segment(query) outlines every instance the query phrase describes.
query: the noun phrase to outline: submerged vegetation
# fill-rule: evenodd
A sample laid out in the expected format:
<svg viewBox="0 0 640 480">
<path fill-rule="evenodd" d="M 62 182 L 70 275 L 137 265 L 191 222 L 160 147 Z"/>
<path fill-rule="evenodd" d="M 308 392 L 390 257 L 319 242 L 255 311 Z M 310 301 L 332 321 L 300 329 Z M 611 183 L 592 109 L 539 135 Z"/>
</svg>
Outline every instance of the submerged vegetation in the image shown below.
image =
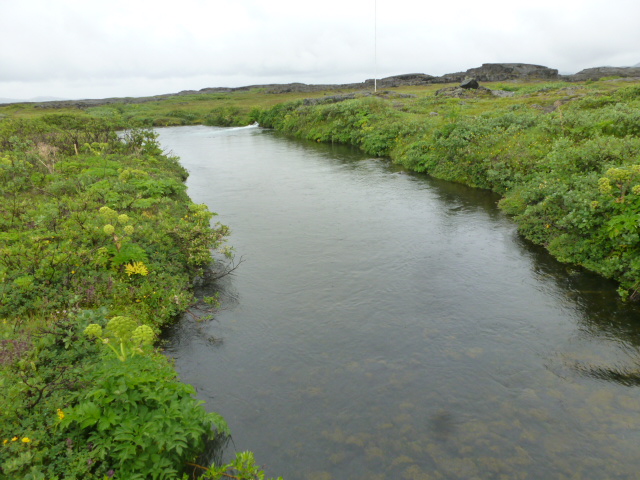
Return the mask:
<svg viewBox="0 0 640 480">
<path fill-rule="evenodd" d="M 112 122 L 83 115 L 49 114 L 37 119 L 8 119 L 0 122 L 0 337 L 0 441 L 0 470 L 2 478 L 47 479 L 180 479 L 189 469 L 198 468 L 205 478 L 220 478 L 221 472 L 244 469 L 243 478 L 253 478 L 260 472 L 247 453 L 228 466 L 197 467 L 195 461 L 209 443 L 230 434 L 222 417 L 206 411 L 195 398 L 193 387 L 179 382 L 171 362 L 153 346 L 161 329 L 194 304 L 193 280 L 203 275 L 212 261 L 211 248 L 230 253 L 224 243 L 229 231 L 224 225 L 210 223 L 214 213 L 189 201 L 184 183 L 187 173 L 176 158 L 162 153 L 153 132 L 136 128 L 117 133 Z"/>
</svg>

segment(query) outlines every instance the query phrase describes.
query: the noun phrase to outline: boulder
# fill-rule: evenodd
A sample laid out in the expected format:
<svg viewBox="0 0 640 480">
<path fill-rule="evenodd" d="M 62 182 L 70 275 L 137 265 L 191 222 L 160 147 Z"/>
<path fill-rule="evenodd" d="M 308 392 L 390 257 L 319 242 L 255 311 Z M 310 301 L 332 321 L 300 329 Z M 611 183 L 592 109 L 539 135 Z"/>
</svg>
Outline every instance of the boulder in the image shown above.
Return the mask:
<svg viewBox="0 0 640 480">
<path fill-rule="evenodd" d="M 460 87 L 464 89 L 478 89 L 479 85 L 478 81 L 474 78 L 468 78 L 461 82 Z"/>
<path fill-rule="evenodd" d="M 499 90 L 491 90 L 492 95 L 498 97 L 504 98 L 505 97 L 511 97 L 515 95 L 515 92 L 511 91 Z"/>
</svg>

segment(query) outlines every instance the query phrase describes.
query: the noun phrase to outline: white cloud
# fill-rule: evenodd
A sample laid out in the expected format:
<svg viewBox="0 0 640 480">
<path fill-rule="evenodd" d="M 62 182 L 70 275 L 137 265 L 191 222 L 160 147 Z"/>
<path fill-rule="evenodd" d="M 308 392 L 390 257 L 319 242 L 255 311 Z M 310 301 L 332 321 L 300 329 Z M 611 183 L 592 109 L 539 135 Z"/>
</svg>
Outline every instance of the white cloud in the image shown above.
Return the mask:
<svg viewBox="0 0 640 480">
<path fill-rule="evenodd" d="M 170 3 L 144 0 L 55 0 L 1 1 L 0 16 L 4 20 L 0 40 L 7 47 L 0 50 L 0 97 L 26 98 L 41 95 L 73 97 L 139 96 L 205 87 L 287 82 L 324 83 L 358 82 L 374 76 L 374 25 L 377 25 L 377 71 L 379 76 L 415 72 L 439 75 L 475 67 L 487 62 L 521 62 L 542 64 L 566 72 L 599 65 L 635 65 L 640 59 L 639 4 L 634 0 L 612 0 L 604 4 L 593 0 L 542 0 L 526 3 L 501 0 L 442 2 L 433 3 L 416 0 L 328 0 L 311 3 L 287 0 L 185 0 Z M 377 20 L 374 24 L 374 7 L 377 3 Z"/>
</svg>

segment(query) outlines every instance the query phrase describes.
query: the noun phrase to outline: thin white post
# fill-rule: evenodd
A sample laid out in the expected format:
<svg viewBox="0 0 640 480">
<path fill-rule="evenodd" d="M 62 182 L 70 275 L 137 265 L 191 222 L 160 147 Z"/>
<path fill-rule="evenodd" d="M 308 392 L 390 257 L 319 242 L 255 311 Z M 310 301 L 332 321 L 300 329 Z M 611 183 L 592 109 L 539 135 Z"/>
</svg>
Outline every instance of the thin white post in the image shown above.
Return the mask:
<svg viewBox="0 0 640 480">
<path fill-rule="evenodd" d="M 374 92 L 377 92 L 377 0 L 374 0 Z"/>
</svg>

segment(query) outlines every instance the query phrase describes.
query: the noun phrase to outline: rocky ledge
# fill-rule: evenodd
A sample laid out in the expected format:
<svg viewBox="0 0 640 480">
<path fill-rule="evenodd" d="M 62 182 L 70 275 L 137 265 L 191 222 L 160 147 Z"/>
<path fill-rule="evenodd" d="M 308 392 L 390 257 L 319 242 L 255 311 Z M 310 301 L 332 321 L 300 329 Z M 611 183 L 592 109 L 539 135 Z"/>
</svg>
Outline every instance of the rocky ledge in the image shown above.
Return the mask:
<svg viewBox="0 0 640 480">
<path fill-rule="evenodd" d="M 595 80 L 608 77 L 640 78 L 640 64 L 632 67 L 600 67 L 586 69 L 572 75 L 559 75 L 558 70 L 539 65 L 520 63 L 486 63 L 481 66 L 464 71 L 437 76 L 420 73 L 403 74 L 379 79 L 375 82 L 378 87 L 384 88 L 438 84 L 463 83 L 470 79 L 486 82 L 521 80 L 535 80 L 576 82 L 580 81 Z M 117 98 L 86 100 L 36 102 L 40 108 L 52 108 L 67 107 L 86 108 L 99 105 L 118 103 L 141 103 L 160 100 L 170 97 L 210 93 L 225 93 L 260 89 L 269 94 L 278 94 L 294 92 L 308 93 L 331 90 L 371 90 L 374 84 L 373 78 L 360 83 L 329 85 L 311 85 L 300 83 L 259 85 L 230 88 L 221 87 L 182 91 L 178 93 L 136 98 Z M 455 94 L 466 95 L 463 90 Z"/>
<path fill-rule="evenodd" d="M 554 80 L 559 79 L 558 70 L 539 65 L 516 63 L 487 63 L 479 67 L 470 69 L 464 72 L 451 73 L 438 78 L 431 83 L 455 83 L 464 81 L 465 78 L 474 78 L 479 81 L 488 82 L 504 81 L 521 79 L 524 80 Z"/>
<path fill-rule="evenodd" d="M 633 77 L 640 78 L 640 66 L 636 66 L 634 67 L 600 67 L 585 69 L 573 75 L 564 76 L 564 78 L 569 81 L 578 81 L 597 80 L 608 77 L 624 77 L 622 78 Z"/>
</svg>

